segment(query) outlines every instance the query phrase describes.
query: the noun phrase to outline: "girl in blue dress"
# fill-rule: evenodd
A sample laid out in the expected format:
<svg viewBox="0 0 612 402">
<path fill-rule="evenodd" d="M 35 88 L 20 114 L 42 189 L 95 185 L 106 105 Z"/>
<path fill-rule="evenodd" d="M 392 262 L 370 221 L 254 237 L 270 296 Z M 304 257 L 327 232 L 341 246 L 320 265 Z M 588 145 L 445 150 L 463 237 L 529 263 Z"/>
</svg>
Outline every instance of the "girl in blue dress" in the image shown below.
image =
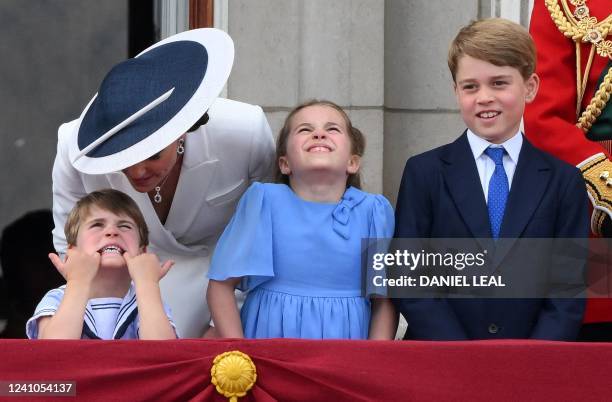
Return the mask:
<svg viewBox="0 0 612 402">
<path fill-rule="evenodd" d="M 389 238 L 393 236 L 394 223 L 393 210 L 386 198 L 359 190 L 360 180 L 358 172 L 366 141 L 360 131 L 353 127 L 346 113 L 336 104 L 326 101 L 312 101 L 296 107 L 288 116 L 277 140 L 277 184 L 254 183 L 243 196 L 232 219 L 218 242 L 211 264 L 207 297 L 216 328 L 221 337 L 242 338 L 391 339 L 395 333 L 397 316 L 389 300 L 384 298 L 368 299 L 361 295 L 361 243 L 363 238 Z M 240 314 L 236 305 L 234 291 L 235 287 L 249 291 Z"/>
</svg>

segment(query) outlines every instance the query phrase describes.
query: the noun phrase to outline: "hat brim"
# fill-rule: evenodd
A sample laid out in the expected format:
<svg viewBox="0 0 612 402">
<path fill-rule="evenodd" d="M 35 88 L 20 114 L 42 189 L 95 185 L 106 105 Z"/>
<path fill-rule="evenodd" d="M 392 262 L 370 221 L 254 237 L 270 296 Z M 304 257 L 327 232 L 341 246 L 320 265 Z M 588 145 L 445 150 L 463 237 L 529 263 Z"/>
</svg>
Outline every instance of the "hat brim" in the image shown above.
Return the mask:
<svg viewBox="0 0 612 402">
<path fill-rule="evenodd" d="M 222 90 L 230 74 L 234 57 L 234 47 L 232 39 L 223 31 L 213 28 L 201 28 L 176 34 L 153 45 L 137 55 L 136 58 L 159 46 L 178 41 L 193 41 L 203 45 L 208 54 L 208 65 L 203 79 L 191 98 L 186 103 L 169 121 L 145 138 L 118 152 L 102 157 L 93 157 L 86 155 L 78 156 L 81 152 L 78 143 L 79 130 L 86 114 L 98 95 L 96 93 L 79 117 L 69 149 L 69 157 L 72 164 L 77 170 L 87 174 L 104 174 L 119 171 L 134 165 L 161 151 L 175 141 L 197 122 L 200 117 L 207 111 Z"/>
</svg>

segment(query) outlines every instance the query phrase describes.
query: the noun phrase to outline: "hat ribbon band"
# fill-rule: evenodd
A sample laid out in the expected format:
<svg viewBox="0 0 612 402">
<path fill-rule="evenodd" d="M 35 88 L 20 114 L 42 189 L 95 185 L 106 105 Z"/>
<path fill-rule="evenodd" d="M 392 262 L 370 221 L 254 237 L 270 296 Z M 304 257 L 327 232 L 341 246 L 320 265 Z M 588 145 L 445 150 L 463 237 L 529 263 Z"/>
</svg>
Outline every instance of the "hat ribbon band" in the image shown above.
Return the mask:
<svg viewBox="0 0 612 402">
<path fill-rule="evenodd" d="M 76 161 L 85 155 L 115 134 L 143 115 L 169 98 L 175 88 L 175 86 L 144 107 L 136 112 L 101 136 L 78 153 L 73 161 Z"/>
</svg>

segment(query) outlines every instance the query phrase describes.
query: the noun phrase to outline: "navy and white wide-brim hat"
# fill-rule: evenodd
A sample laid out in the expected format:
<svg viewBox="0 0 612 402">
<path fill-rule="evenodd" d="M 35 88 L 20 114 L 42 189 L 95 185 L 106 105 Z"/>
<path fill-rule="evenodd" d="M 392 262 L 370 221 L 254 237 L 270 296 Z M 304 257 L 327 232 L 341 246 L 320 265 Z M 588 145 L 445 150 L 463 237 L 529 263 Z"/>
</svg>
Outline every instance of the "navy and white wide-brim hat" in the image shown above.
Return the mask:
<svg viewBox="0 0 612 402">
<path fill-rule="evenodd" d="M 136 164 L 159 152 L 176 140 L 200 119 L 219 95 L 229 76 L 234 59 L 234 47 L 232 39 L 223 31 L 212 28 L 202 28 L 179 33 L 157 43 L 133 58 L 116 65 L 105 77 L 98 92 L 85 108 L 80 117 L 70 147 L 69 157 L 73 166 L 81 172 L 89 174 L 103 174 L 119 171 Z"/>
</svg>

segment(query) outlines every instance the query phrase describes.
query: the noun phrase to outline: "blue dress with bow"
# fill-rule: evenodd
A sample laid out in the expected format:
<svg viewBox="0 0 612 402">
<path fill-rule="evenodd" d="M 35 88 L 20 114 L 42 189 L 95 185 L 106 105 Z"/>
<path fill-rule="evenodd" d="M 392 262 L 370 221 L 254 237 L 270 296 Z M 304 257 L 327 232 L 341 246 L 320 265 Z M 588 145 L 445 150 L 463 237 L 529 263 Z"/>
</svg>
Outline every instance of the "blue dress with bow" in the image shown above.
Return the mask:
<svg viewBox="0 0 612 402">
<path fill-rule="evenodd" d="M 394 221 L 392 207 L 384 196 L 369 194 L 352 187 L 347 189 L 339 203 L 319 203 L 302 200 L 285 184 L 264 184 L 255 182 L 244 194 L 233 217 L 219 241 L 211 263 L 209 278 L 216 280 L 243 277 L 239 288 L 249 292 L 240 314 L 246 338 L 367 339 L 370 316 L 370 301 L 361 295 L 361 238 L 392 238 Z"/>
</svg>

